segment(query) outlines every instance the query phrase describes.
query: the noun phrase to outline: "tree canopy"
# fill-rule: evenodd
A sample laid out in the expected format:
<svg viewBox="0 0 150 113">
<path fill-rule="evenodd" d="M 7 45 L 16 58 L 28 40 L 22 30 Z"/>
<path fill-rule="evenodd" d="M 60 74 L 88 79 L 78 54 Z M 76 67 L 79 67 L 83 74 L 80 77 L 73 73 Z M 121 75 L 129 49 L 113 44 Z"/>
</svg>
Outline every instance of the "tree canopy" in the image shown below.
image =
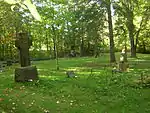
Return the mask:
<svg viewBox="0 0 150 113">
<path fill-rule="evenodd" d="M 125 47 L 127 47 L 127 51 L 131 51 L 131 56 L 136 58 L 136 52 L 142 52 L 147 53 L 150 51 L 149 40 L 150 33 L 149 24 L 150 17 L 149 15 L 150 5 L 148 0 L 87 0 L 89 1 L 81 0 L 31 0 L 23 0 L 25 1 L 17 0 L 1 0 L 0 3 L 0 30 L 1 28 L 0 36 L 2 44 L 0 49 L 1 53 L 1 57 L 9 53 L 9 57 L 16 56 L 13 51 L 15 51 L 14 44 L 15 34 L 19 32 L 30 32 L 33 41 L 32 52 L 33 57 L 38 57 L 43 56 L 56 58 L 56 50 L 58 53 L 58 57 L 65 57 L 73 48 L 79 56 L 96 56 L 103 51 L 110 52 L 110 62 L 114 62 L 116 61 L 114 52 L 119 51 Z M 10 39 L 13 41 L 8 41 Z M 12 53 L 10 54 L 10 50 Z"/>
</svg>

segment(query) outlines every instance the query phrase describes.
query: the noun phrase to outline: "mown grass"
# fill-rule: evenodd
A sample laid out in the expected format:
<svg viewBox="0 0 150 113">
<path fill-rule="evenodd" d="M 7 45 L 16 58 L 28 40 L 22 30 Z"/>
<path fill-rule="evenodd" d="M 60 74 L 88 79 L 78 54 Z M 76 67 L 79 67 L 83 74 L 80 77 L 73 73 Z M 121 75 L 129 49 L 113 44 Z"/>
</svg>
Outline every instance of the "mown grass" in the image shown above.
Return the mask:
<svg viewBox="0 0 150 113">
<path fill-rule="evenodd" d="M 146 55 L 138 54 L 138 59 L 129 58 L 130 70 L 128 73 L 120 73 L 112 74 L 111 71 L 112 69 L 109 65 L 109 61 L 108 54 L 107 54 L 98 58 L 92 58 L 86 57 L 82 58 L 60 59 L 59 60 L 60 71 L 56 71 L 55 66 L 55 60 L 43 61 L 36 61 L 31 63 L 37 66 L 39 74 L 40 80 L 36 82 L 18 83 L 14 83 L 14 70 L 18 65 L 6 68 L 4 72 L 0 73 L 0 113 L 62 113 L 150 113 L 150 91 L 149 87 L 143 87 L 140 85 L 134 85 L 133 81 L 140 77 L 140 76 L 143 71 L 145 75 L 149 76 L 149 70 L 150 56 Z M 78 77 L 76 78 L 67 78 L 65 72 L 68 69 L 73 69 Z"/>
</svg>

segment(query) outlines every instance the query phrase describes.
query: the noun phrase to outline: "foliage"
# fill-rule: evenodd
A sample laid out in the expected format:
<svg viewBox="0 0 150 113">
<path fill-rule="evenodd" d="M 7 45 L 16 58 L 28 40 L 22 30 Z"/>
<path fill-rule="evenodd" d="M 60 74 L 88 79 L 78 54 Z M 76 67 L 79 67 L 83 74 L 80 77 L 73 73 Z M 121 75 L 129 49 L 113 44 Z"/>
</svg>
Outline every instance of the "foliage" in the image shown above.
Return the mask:
<svg viewBox="0 0 150 113">
<path fill-rule="evenodd" d="M 122 40 L 128 36 L 130 40 L 131 50 L 131 56 L 136 56 L 136 49 L 139 44 L 140 40 L 140 36 L 142 31 L 146 31 L 144 30 L 148 28 L 146 27 L 149 20 L 149 9 L 148 1 L 146 0 L 138 0 L 140 1 L 134 0 L 130 0 L 128 1 L 124 0 L 120 0 L 116 2 L 115 2 L 114 6 L 115 10 L 115 13 L 117 17 L 116 25 L 116 29 L 118 33 L 119 31 L 120 30 L 124 33 L 121 33 L 121 31 L 119 35 L 117 33 L 117 36 L 118 36 L 123 35 L 121 39 Z M 122 27 L 119 29 L 118 28 Z M 140 9 L 142 10 L 139 10 Z"/>
<path fill-rule="evenodd" d="M 86 1 L 80 0 L 76 1 L 72 0 L 68 1 L 64 0 L 63 1 L 59 0 L 39 0 L 37 1 L 33 0 L 32 3 L 28 0 L 29 4 L 34 6 L 34 10 L 36 8 L 41 17 L 42 21 L 37 21 L 32 17 L 31 12 L 27 8 L 23 8 L 27 2 L 22 2 L 18 0 L 14 3 L 13 12 L 11 9 L 12 3 L 8 4 L 2 1 L 0 3 L 0 30 L 1 28 L 0 36 L 1 40 L 5 40 L 3 44 L 4 45 L 0 45 L 0 50 L 1 52 L 0 57 L 8 59 L 4 56 L 7 56 L 7 53 L 13 53 L 11 56 L 13 60 L 17 58 L 16 49 L 14 46 L 14 42 L 9 43 L 8 39 L 15 40 L 17 32 L 29 32 L 31 35 L 33 41 L 33 45 L 31 49 L 32 57 L 34 58 L 41 57 L 44 50 L 45 54 L 44 57 L 56 58 L 56 50 L 58 53 L 58 57 L 67 57 L 72 49 L 74 49 L 78 56 L 98 56 L 102 53 L 100 51 L 111 52 L 111 57 L 116 55 L 112 55 L 113 51 L 120 51 L 126 44 L 129 52 L 133 47 L 139 52 L 148 53 L 149 49 L 149 6 L 148 1 L 144 0 L 140 0 L 131 4 L 123 0 L 115 1 L 93 0 Z M 108 5 L 112 16 L 112 26 L 111 35 L 114 38 L 109 38 L 110 34 L 108 29 L 111 24 L 109 26 L 108 19 Z M 129 18 L 128 11 L 134 14 L 131 22 Z M 128 25 L 129 23 L 133 25 L 133 29 Z M 8 2 L 14 1 L 12 0 L 11 1 L 5 0 Z M 12 48 L 11 52 L 9 48 Z M 140 8 L 142 10 L 137 10 Z M 114 39 L 114 44 L 112 43 Z M 114 50 L 112 49 L 114 45 Z"/>
</svg>

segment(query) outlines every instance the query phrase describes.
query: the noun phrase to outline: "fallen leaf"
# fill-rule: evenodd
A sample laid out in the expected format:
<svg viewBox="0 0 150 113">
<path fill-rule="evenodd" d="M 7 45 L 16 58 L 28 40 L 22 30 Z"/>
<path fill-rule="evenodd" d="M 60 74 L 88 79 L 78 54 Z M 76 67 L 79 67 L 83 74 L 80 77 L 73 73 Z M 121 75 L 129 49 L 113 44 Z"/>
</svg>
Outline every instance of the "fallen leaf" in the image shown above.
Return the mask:
<svg viewBox="0 0 150 113">
<path fill-rule="evenodd" d="M 4 100 L 3 98 L 0 98 L 0 102 Z"/>
</svg>

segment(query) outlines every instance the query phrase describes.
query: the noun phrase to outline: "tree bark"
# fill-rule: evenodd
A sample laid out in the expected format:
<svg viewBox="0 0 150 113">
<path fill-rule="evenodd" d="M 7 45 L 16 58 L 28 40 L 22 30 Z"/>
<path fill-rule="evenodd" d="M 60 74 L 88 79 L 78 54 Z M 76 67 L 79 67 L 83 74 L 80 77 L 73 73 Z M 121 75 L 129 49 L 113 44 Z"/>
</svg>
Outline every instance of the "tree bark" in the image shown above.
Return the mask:
<svg viewBox="0 0 150 113">
<path fill-rule="evenodd" d="M 53 50 L 54 58 L 55 60 L 56 58 L 56 35 L 54 26 L 52 26 L 53 34 L 54 35 L 53 38 L 53 49 L 54 51 Z"/>
<path fill-rule="evenodd" d="M 133 30 L 129 30 L 129 35 L 131 48 L 131 57 L 136 57 L 136 46 L 134 42 Z"/>
<path fill-rule="evenodd" d="M 46 43 L 47 53 L 49 53 L 49 39 L 47 38 L 49 38 L 48 35 L 47 30 L 46 33 Z"/>
<path fill-rule="evenodd" d="M 84 41 L 82 36 L 81 40 L 80 49 L 80 55 L 81 57 L 84 56 Z"/>
<path fill-rule="evenodd" d="M 129 9 L 127 9 L 127 15 L 128 13 L 127 20 L 127 27 L 129 34 L 130 43 L 131 49 L 131 57 L 136 57 L 136 46 L 134 40 L 134 30 L 133 17 L 133 11 Z"/>
<path fill-rule="evenodd" d="M 109 3 L 107 7 L 108 15 L 108 21 L 109 33 L 110 47 L 110 61 L 111 63 L 116 62 L 115 53 L 114 47 L 114 43 L 113 30 L 112 20 L 111 13 L 111 4 L 110 0 L 109 1 Z"/>
<path fill-rule="evenodd" d="M 142 45 L 143 53 L 146 53 L 146 45 L 143 39 L 142 41 Z"/>
</svg>

